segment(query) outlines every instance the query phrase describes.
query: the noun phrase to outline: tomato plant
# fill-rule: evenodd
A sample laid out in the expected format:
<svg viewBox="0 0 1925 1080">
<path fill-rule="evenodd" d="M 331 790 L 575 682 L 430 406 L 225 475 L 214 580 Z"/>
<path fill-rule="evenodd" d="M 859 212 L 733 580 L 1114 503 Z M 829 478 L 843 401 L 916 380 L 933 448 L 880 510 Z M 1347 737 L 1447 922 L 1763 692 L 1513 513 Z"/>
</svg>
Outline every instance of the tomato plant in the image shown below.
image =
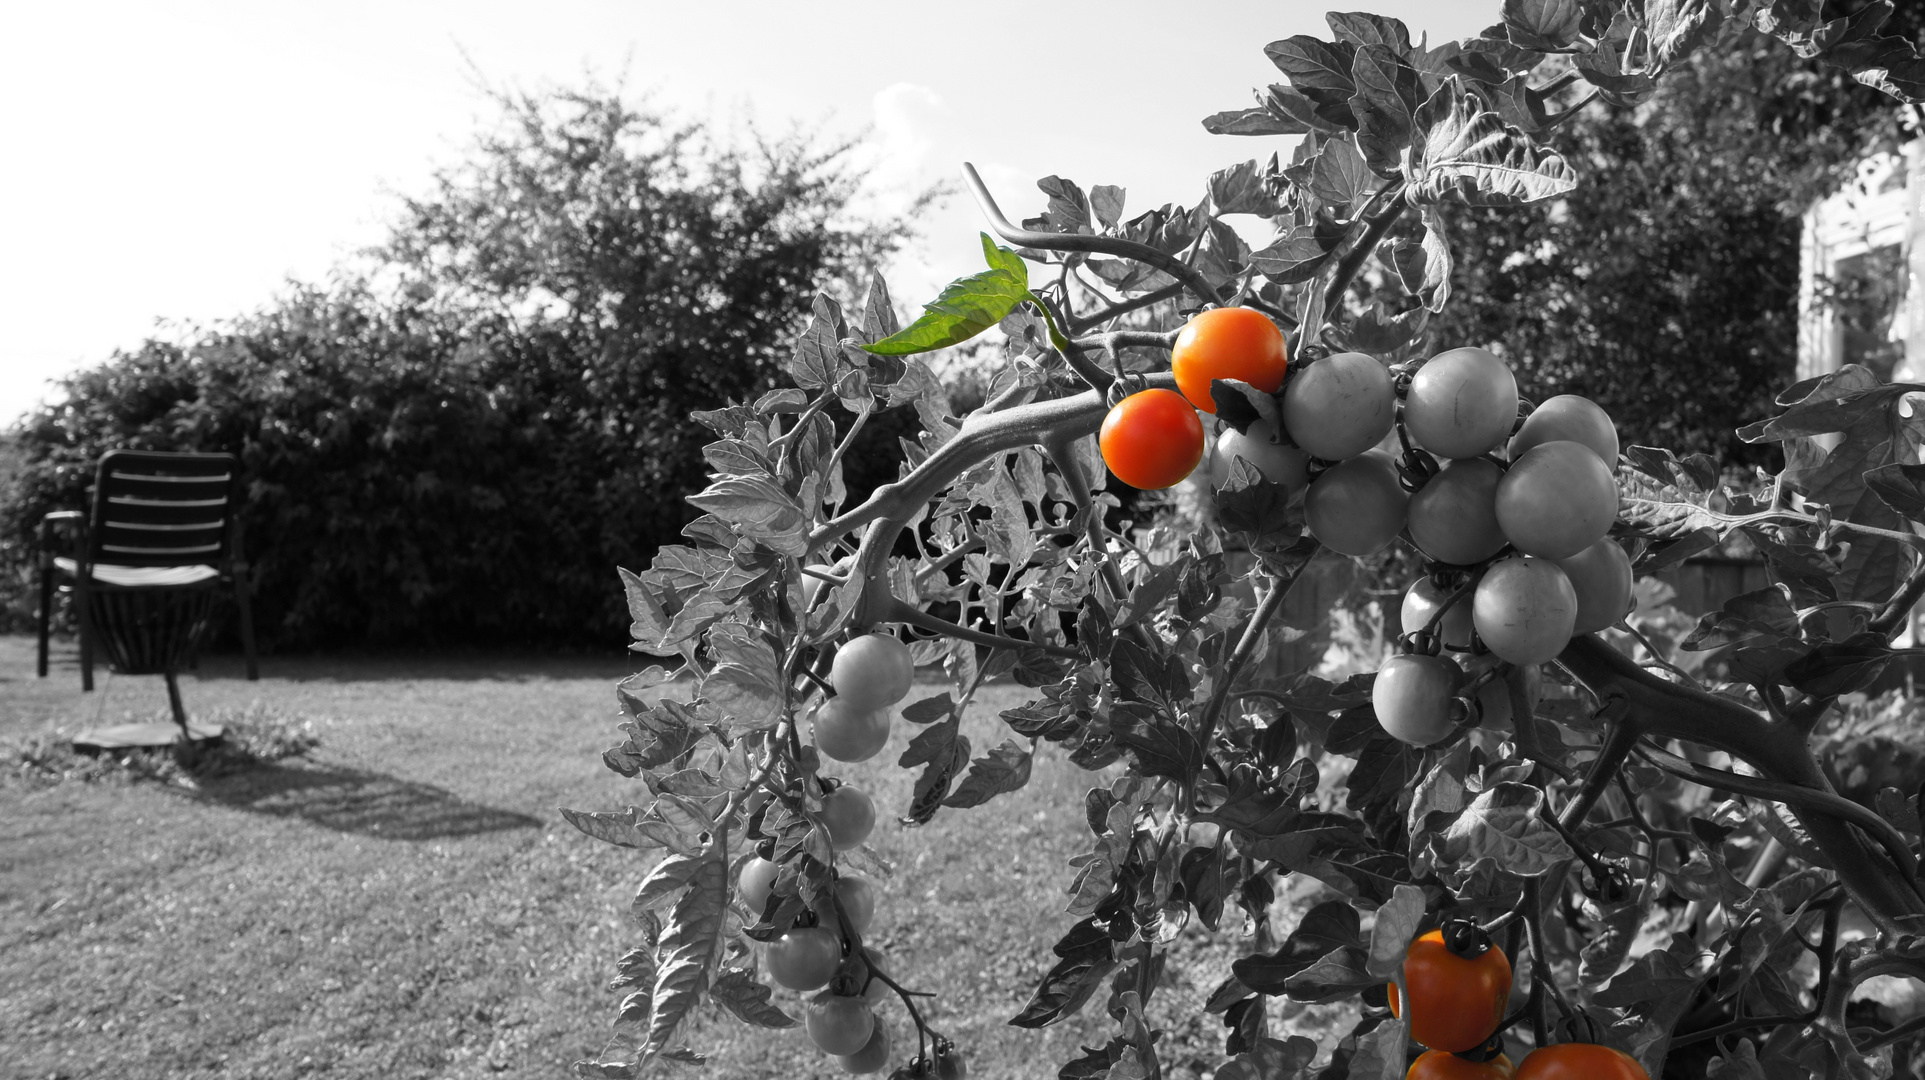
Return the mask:
<svg viewBox="0 0 1925 1080">
<path fill-rule="evenodd" d="M 665 659 L 621 685 L 622 739 L 602 760 L 651 796 L 626 812 L 565 813 L 590 836 L 659 854 L 631 903 L 645 945 L 619 962 L 624 1024 L 587 1075 L 633 1077 L 663 1056 L 690 1058 L 684 1020 L 705 999 L 753 1026 L 794 1026 L 754 961 L 781 987 L 828 987 L 804 1025 L 857 1056 L 872 1048 L 860 1017 L 900 1000 L 899 1076 L 961 1075 L 961 1060 L 910 964 L 864 945 L 882 880 L 892 868 L 869 844 L 878 808 L 835 774 L 836 737 L 803 743 L 807 719 L 897 708 L 915 732 L 898 765 L 915 771 L 884 829 L 911 828 L 1021 791 L 1044 754 L 1088 772 L 1063 932 L 1012 1025 L 1040 1029 L 1093 1009 L 1115 1025 L 1061 1070 L 1068 1077 L 1170 1075 L 1166 995 L 1194 935 L 1217 935 L 1239 954 L 1205 1000 L 1226 1031 L 1218 1078 L 1389 1079 L 1403 1074 L 1415 1050 L 1504 1051 L 1523 1080 L 1555 1080 L 1562 1065 L 1685 1075 L 1877 1077 L 1912 1067 L 1925 1030 L 1852 1001 L 1875 976 L 1925 980 L 1917 783 L 1841 794 L 1826 747 L 1889 662 L 1925 589 L 1923 387 L 1889 383 L 1854 365 L 1799 383 L 1741 437 L 1783 447 L 1787 468 L 1747 488 L 1706 458 L 1657 449 L 1582 399 L 1523 400 L 1503 342 L 1445 341 L 1429 320 L 1451 302 L 1451 220 L 1560 198 L 1580 179 L 1548 134 L 1576 108 L 1631 107 L 1740 8 L 1775 35 L 1904 97 L 1918 87 L 1915 48 L 1877 33 L 1881 6 L 1827 26 L 1815 8 L 1515 0 L 1490 32 L 1433 47 L 1373 13 L 1332 14 L 1330 39 L 1299 35 L 1268 48 L 1284 77 L 1255 106 L 1207 118 L 1211 131 L 1298 143 L 1210 176 L 1207 199 L 1124 218 L 1122 188 L 1047 178 L 1044 215 L 1013 225 L 973 169 L 964 175 L 988 222 L 984 271 L 956 282 L 905 327 L 880 280 L 856 312 L 819 298 L 785 369 L 791 385 L 698 414 L 713 475 L 684 538 L 624 580 L 636 649 Z M 1286 604 L 1299 584 L 1344 557 L 1374 586 L 1335 603 L 1378 616 L 1403 579 L 1403 643 L 1375 670 L 1329 679 L 1277 658 L 1316 629 Z M 1724 544 L 1757 550 L 1771 582 L 1709 611 L 1688 631 L 1625 616 L 1638 581 Z M 894 408 L 920 423 L 897 479 L 849 506 L 841 455 L 871 416 Z M 996 326 L 1008 361 L 981 407 L 959 417 L 924 353 L 960 344 Z M 1199 405 L 1221 422 L 1220 457 L 1248 462 L 1160 508 L 1147 501 L 1123 513 L 1108 481 L 1162 489 L 1185 479 L 1205 452 Z M 996 746 L 977 747 L 962 719 L 992 679 L 1027 689 Z M 1342 1006 L 1336 1039 L 1283 1036 L 1281 1002 Z M 1282 334 L 1277 352 L 1211 351 L 1217 325 Z M 1276 238 L 1254 250 L 1225 216 L 1268 219 Z"/>
<path fill-rule="evenodd" d="M 848 704 L 848 699 L 840 696 L 826 700 L 815 714 L 813 722 L 813 742 L 824 756 L 845 763 L 861 762 L 874 757 L 887 743 L 892 725 L 886 708 L 860 710 Z"/>
<path fill-rule="evenodd" d="M 1515 1080 L 1650 1080 L 1648 1073 L 1634 1059 L 1614 1048 L 1594 1044 L 1564 1043 L 1540 1048 L 1531 1052 L 1518 1066 Z"/>
<path fill-rule="evenodd" d="M 1427 1050 L 1414 1061 L 1406 1075 L 1406 1080 L 1514 1080 L 1516 1070 L 1509 1058 L 1501 1054 L 1487 1061 L 1475 1061 L 1439 1050 Z"/>
</svg>

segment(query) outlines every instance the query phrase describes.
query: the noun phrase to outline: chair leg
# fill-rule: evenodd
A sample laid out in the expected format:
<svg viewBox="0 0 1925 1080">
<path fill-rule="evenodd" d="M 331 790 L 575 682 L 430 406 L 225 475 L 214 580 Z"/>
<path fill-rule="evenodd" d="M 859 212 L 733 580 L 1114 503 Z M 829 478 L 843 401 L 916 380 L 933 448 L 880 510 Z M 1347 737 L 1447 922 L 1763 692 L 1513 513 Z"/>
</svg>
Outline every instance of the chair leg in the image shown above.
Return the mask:
<svg viewBox="0 0 1925 1080">
<path fill-rule="evenodd" d="M 183 704 L 179 691 L 175 672 L 170 669 L 163 674 L 174 719 L 181 730 L 183 739 L 191 741 L 191 734 Z"/>
<path fill-rule="evenodd" d="M 246 666 L 246 678 L 250 681 L 258 681 L 258 664 L 250 597 L 246 579 L 247 570 L 243 567 L 236 570 L 234 577 L 235 599 L 237 604 Z"/>
<path fill-rule="evenodd" d="M 90 609 L 91 605 L 87 579 L 89 568 L 83 565 L 81 573 L 77 574 L 74 588 L 79 632 L 79 646 L 83 693 L 94 690 L 93 667 L 94 654 L 93 629 Z"/>
<path fill-rule="evenodd" d="M 37 676 L 45 679 L 49 671 L 49 644 L 51 609 L 54 594 L 52 568 L 44 565 L 40 568 L 38 587 L 39 604 L 38 611 L 38 635 Z"/>
</svg>

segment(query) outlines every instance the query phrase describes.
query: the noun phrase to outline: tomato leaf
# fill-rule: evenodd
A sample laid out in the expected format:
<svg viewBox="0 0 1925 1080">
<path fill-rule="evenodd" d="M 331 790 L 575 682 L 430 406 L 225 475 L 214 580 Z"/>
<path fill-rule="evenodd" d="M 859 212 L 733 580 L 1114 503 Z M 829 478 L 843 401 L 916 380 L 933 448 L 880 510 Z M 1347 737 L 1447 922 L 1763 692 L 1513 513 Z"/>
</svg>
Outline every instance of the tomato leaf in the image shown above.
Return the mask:
<svg viewBox="0 0 1925 1080">
<path fill-rule="evenodd" d="M 1060 960 L 1046 974 L 1025 1007 L 1007 1022 L 1013 1026 L 1035 1029 L 1049 1026 L 1077 1013 L 1117 965 L 1114 953 L 1114 944 L 1106 934 L 1098 938 L 1082 941 L 1067 950 L 1059 950 Z"/>
<path fill-rule="evenodd" d="M 1415 886 L 1399 884 L 1395 889 L 1391 900 L 1378 909 L 1369 948 L 1369 972 L 1381 979 L 1394 979 L 1402 967 L 1406 950 L 1416 937 L 1425 915 L 1426 903 L 1423 890 Z"/>
<path fill-rule="evenodd" d="M 1883 636 L 1875 632 L 1862 632 L 1842 642 L 1828 642 L 1819 645 L 1804 656 L 1784 667 L 1784 677 L 1791 686 L 1816 697 L 1827 697 L 1861 690 L 1873 682 L 1895 654 Z"/>
<path fill-rule="evenodd" d="M 1020 256 L 996 245 L 987 234 L 982 234 L 982 243 L 989 270 L 953 281 L 909 327 L 861 348 L 880 355 L 905 355 L 942 349 L 965 342 L 997 324 L 1029 296 L 1028 272 Z"/>
<path fill-rule="evenodd" d="M 1433 843 L 1440 860 L 1469 871 L 1480 861 L 1489 860 L 1506 873 L 1524 877 L 1538 877 L 1575 856 L 1554 828 L 1542 819 L 1543 791 L 1527 784 L 1504 782 L 1485 790 Z"/>
<path fill-rule="evenodd" d="M 1407 196 L 1415 204 L 1436 203 L 1452 196 L 1474 206 L 1502 206 L 1534 202 L 1568 193 L 1576 184 L 1576 173 L 1560 154 L 1543 147 L 1487 109 L 1460 77 L 1454 76 L 1444 82 L 1419 109 L 1413 118 L 1416 130 L 1405 167 L 1410 183 Z"/>
<path fill-rule="evenodd" d="M 672 897 L 677 896 L 687 885 L 701 864 L 700 856 L 671 854 L 658 861 L 641 883 L 631 904 L 631 912 L 638 916 L 643 912 L 657 908 Z"/>
<path fill-rule="evenodd" d="M 1312 908 L 1274 954 L 1245 956 L 1233 962 L 1232 968 L 1237 980 L 1255 992 L 1274 995 L 1285 992 L 1290 979 L 1308 969 L 1326 955 L 1338 950 L 1349 949 L 1362 953 L 1363 944 L 1358 914 L 1347 901 L 1327 901 Z"/>
<path fill-rule="evenodd" d="M 966 808 L 979 805 L 998 795 L 1020 790 L 1030 779 L 1032 752 L 1013 740 L 1006 739 L 983 756 L 972 760 L 969 771 L 959 786 L 943 800 L 943 805 L 955 808 Z"/>
<path fill-rule="evenodd" d="M 1348 104 L 1358 123 L 1357 141 L 1368 166 L 1380 176 L 1391 176 L 1401 168 L 1403 151 L 1410 143 L 1413 132 L 1413 115 L 1427 96 L 1417 71 L 1399 50 L 1384 44 L 1366 44 L 1356 49 L 1351 72 L 1355 88 Z"/>
<path fill-rule="evenodd" d="M 1405 1021 L 1393 1019 L 1384 1022 L 1359 1039 L 1356 1052 L 1350 1059 L 1347 1076 L 1351 1080 L 1402 1080 L 1407 1061 L 1406 1048 L 1408 1037 Z"/>
<path fill-rule="evenodd" d="M 1503 0 L 1502 15 L 1511 42 L 1521 48 L 1543 51 L 1563 50 L 1577 39 L 1584 10 L 1578 0 Z"/>
<path fill-rule="evenodd" d="M 709 992 L 711 998 L 730 1013 L 751 1026 L 774 1029 L 783 1029 L 794 1026 L 796 1021 L 772 1003 L 772 988 L 755 980 L 748 970 L 741 968 L 728 968 L 718 976 Z"/>
<path fill-rule="evenodd" d="M 1319 1047 L 1315 1041 L 1303 1036 L 1291 1036 L 1287 1041 L 1261 1037 L 1253 1047 L 1220 1066 L 1215 1072 L 1216 1080 L 1285 1080 L 1301 1076 L 1317 1056 Z"/>
<path fill-rule="evenodd" d="M 730 475 L 718 479 L 703 491 L 688 498 L 690 503 L 713 514 L 745 536 L 788 556 L 799 558 L 807 553 L 807 535 L 814 518 L 793 497 L 771 478 L 757 475 Z"/>
<path fill-rule="evenodd" d="M 658 966 L 647 1038 L 642 1057 L 644 1062 L 667 1051 L 674 1042 L 682 1023 L 707 989 L 710 971 L 715 959 L 727 902 L 727 871 L 721 859 L 712 851 L 703 858 L 671 913 L 658 947 Z"/>
</svg>

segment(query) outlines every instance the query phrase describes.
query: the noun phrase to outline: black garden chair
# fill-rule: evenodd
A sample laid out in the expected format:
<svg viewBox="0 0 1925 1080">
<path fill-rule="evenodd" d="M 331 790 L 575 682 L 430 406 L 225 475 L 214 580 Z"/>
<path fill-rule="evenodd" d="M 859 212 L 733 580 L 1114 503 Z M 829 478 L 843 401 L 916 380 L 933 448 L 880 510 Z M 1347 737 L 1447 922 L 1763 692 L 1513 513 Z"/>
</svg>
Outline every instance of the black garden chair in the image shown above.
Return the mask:
<svg viewBox="0 0 1925 1080">
<path fill-rule="evenodd" d="M 238 529 L 239 472 L 234 455 L 223 453 L 179 453 L 122 450 L 106 453 L 99 462 L 89 511 L 57 511 L 46 515 L 40 527 L 38 675 L 47 676 L 50 621 L 55 590 L 73 592 L 78 625 L 82 690 L 91 692 L 97 651 L 115 673 L 164 676 L 175 721 L 186 738 L 193 739 L 177 687 L 177 672 L 193 662 L 220 592 L 230 590 L 237 607 L 249 681 L 259 678 L 245 562 Z M 63 532 L 65 555 L 57 549 Z"/>
</svg>

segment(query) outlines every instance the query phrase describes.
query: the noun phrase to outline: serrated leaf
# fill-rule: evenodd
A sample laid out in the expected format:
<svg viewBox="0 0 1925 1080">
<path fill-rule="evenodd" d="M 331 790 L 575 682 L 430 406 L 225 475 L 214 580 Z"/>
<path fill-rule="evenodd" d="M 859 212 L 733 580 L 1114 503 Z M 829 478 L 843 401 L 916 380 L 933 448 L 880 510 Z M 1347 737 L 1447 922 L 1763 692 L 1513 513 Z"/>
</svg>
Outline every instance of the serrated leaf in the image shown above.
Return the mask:
<svg viewBox="0 0 1925 1080">
<path fill-rule="evenodd" d="M 974 759 L 961 784 L 943 800 L 943 805 L 955 808 L 966 808 L 979 805 L 998 795 L 1020 790 L 1030 779 L 1032 752 L 1013 740 L 1005 740 L 984 756 Z"/>
<path fill-rule="evenodd" d="M 1561 155 L 1540 145 L 1485 107 L 1459 76 L 1452 76 L 1433 92 L 1413 118 L 1415 132 L 1404 171 L 1410 181 L 1406 196 L 1414 203 L 1436 203 L 1453 196 L 1472 206 L 1502 206 L 1528 203 L 1565 194 L 1577 185 L 1576 173 Z"/>
<path fill-rule="evenodd" d="M 1862 632 L 1843 641 L 1822 643 L 1784 668 L 1784 679 L 1790 686 L 1815 697 L 1828 697 L 1864 689 L 1876 679 L 1895 654 L 1883 636 L 1875 632 Z"/>
<path fill-rule="evenodd" d="M 786 490 L 766 475 L 731 475 L 718 479 L 700 493 L 687 497 L 690 503 L 714 515 L 746 536 L 788 556 L 799 558 L 806 554 L 808 532 L 813 522 L 812 516 Z"/>
<path fill-rule="evenodd" d="M 1270 245 L 1252 253 L 1251 260 L 1256 269 L 1278 284 L 1297 284 L 1312 279 L 1325 264 L 1335 244 L 1334 238 L 1323 235 L 1312 224 L 1297 222 L 1286 227 Z"/>
<path fill-rule="evenodd" d="M 1315 1041 L 1303 1036 L 1291 1036 L 1287 1041 L 1261 1037 L 1255 1046 L 1220 1066 L 1215 1072 L 1215 1080 L 1295 1080 L 1302 1076 L 1317 1056 L 1319 1048 Z"/>
<path fill-rule="evenodd" d="M 1523 877 L 1539 877 L 1575 856 L 1561 836 L 1542 817 L 1543 791 L 1529 785 L 1508 782 L 1497 784 L 1479 795 L 1434 843 L 1440 859 L 1467 870 L 1488 859 L 1505 873 Z"/>
<path fill-rule="evenodd" d="M 656 908 L 679 894 L 687 885 L 700 865 L 701 857 L 692 855 L 670 854 L 658 862 L 640 884 L 631 905 L 631 911 L 638 916 L 643 912 Z"/>
<path fill-rule="evenodd" d="M 722 860 L 710 851 L 691 876 L 688 887 L 674 906 L 658 947 L 658 969 L 643 1061 L 660 1055 L 674 1044 L 682 1023 L 708 987 L 710 970 L 715 960 L 727 902 L 727 875 Z"/>
<path fill-rule="evenodd" d="M 1359 1040 L 1356 1053 L 1352 1056 L 1348 1065 L 1347 1080 L 1403 1080 L 1407 1060 L 1406 1049 L 1408 1034 L 1404 1020 L 1392 1019 L 1381 1024 L 1367 1033 Z"/>
<path fill-rule="evenodd" d="M 1351 949 L 1362 952 L 1360 921 L 1355 909 L 1346 901 L 1326 901 L 1315 906 L 1307 913 L 1274 954 L 1245 956 L 1232 964 L 1237 980 L 1255 992 L 1276 995 L 1284 992 L 1289 979 L 1306 970 L 1334 950 Z"/>
<path fill-rule="evenodd" d="M 1367 12 L 1327 12 L 1325 18 L 1336 40 L 1359 46 L 1380 45 L 1389 47 L 1399 56 L 1407 57 L 1414 51 L 1408 27 L 1399 19 Z"/>
<path fill-rule="evenodd" d="M 710 997 L 738 1019 L 752 1026 L 773 1029 L 783 1029 L 794 1026 L 796 1021 L 772 1003 L 772 989 L 755 980 L 748 970 L 741 968 L 729 968 L 718 976 L 709 991 Z"/>
<path fill-rule="evenodd" d="M 1417 935 L 1425 916 L 1426 902 L 1423 890 L 1415 886 L 1399 884 L 1394 890 L 1390 901 L 1378 909 L 1370 943 L 1368 972 L 1382 979 L 1392 980 L 1402 968 L 1406 951 Z"/>
<path fill-rule="evenodd" d="M 953 281 L 910 326 L 877 342 L 862 347 L 872 353 L 895 356 L 926 352 L 960 344 L 995 326 L 1030 295 L 1026 268 L 1019 256 L 997 246 L 986 233 L 981 237 L 989 270 Z"/>
<path fill-rule="evenodd" d="M 1069 951 L 1044 977 L 1024 1008 L 1007 1022 L 1012 1026 L 1035 1029 L 1049 1026 L 1076 1014 L 1117 965 L 1113 943 L 1105 936 Z"/>
<path fill-rule="evenodd" d="M 1420 225 L 1415 234 L 1400 237 L 1389 245 L 1389 262 L 1406 290 L 1430 312 L 1441 312 L 1450 298 L 1452 258 L 1441 209 L 1433 204 L 1421 208 Z"/>
<path fill-rule="evenodd" d="M 1504 0 L 1502 14 L 1511 42 L 1519 47 L 1532 50 L 1560 50 L 1569 46 L 1578 36 L 1584 11 L 1578 0 Z"/>
<path fill-rule="evenodd" d="M 1277 114 L 1264 106 L 1214 113 L 1204 118 L 1201 123 L 1209 133 L 1221 135 L 1267 136 L 1302 135 L 1313 129 L 1309 125 L 1299 120 Z"/>
<path fill-rule="evenodd" d="M 837 379 L 839 368 L 848 364 L 841 354 L 841 340 L 848 335 L 841 308 L 833 299 L 822 293 L 814 298 L 810 322 L 798 338 L 787 370 L 799 387 L 810 391 L 832 386 Z"/>
<path fill-rule="evenodd" d="M 1714 0 L 1646 0 L 1645 11 L 1646 30 L 1653 60 L 1660 65 L 1668 66 L 1687 56 L 1712 35 L 1723 22 L 1724 8 Z"/>
<path fill-rule="evenodd" d="M 1332 209 L 1347 216 L 1374 194 L 1378 186 L 1378 180 L 1356 145 L 1348 138 L 1333 138 L 1325 142 L 1313 160 L 1309 178 L 1310 192 Z M 1312 290 L 1320 295 L 1322 290 Z"/>
<path fill-rule="evenodd" d="M 1357 142 L 1369 167 L 1380 176 L 1391 176 L 1401 168 L 1404 151 L 1412 139 L 1415 112 L 1428 96 L 1417 71 L 1399 50 L 1387 45 L 1369 44 L 1356 49 L 1352 72 L 1355 89 L 1349 105 L 1357 121 Z"/>
</svg>

